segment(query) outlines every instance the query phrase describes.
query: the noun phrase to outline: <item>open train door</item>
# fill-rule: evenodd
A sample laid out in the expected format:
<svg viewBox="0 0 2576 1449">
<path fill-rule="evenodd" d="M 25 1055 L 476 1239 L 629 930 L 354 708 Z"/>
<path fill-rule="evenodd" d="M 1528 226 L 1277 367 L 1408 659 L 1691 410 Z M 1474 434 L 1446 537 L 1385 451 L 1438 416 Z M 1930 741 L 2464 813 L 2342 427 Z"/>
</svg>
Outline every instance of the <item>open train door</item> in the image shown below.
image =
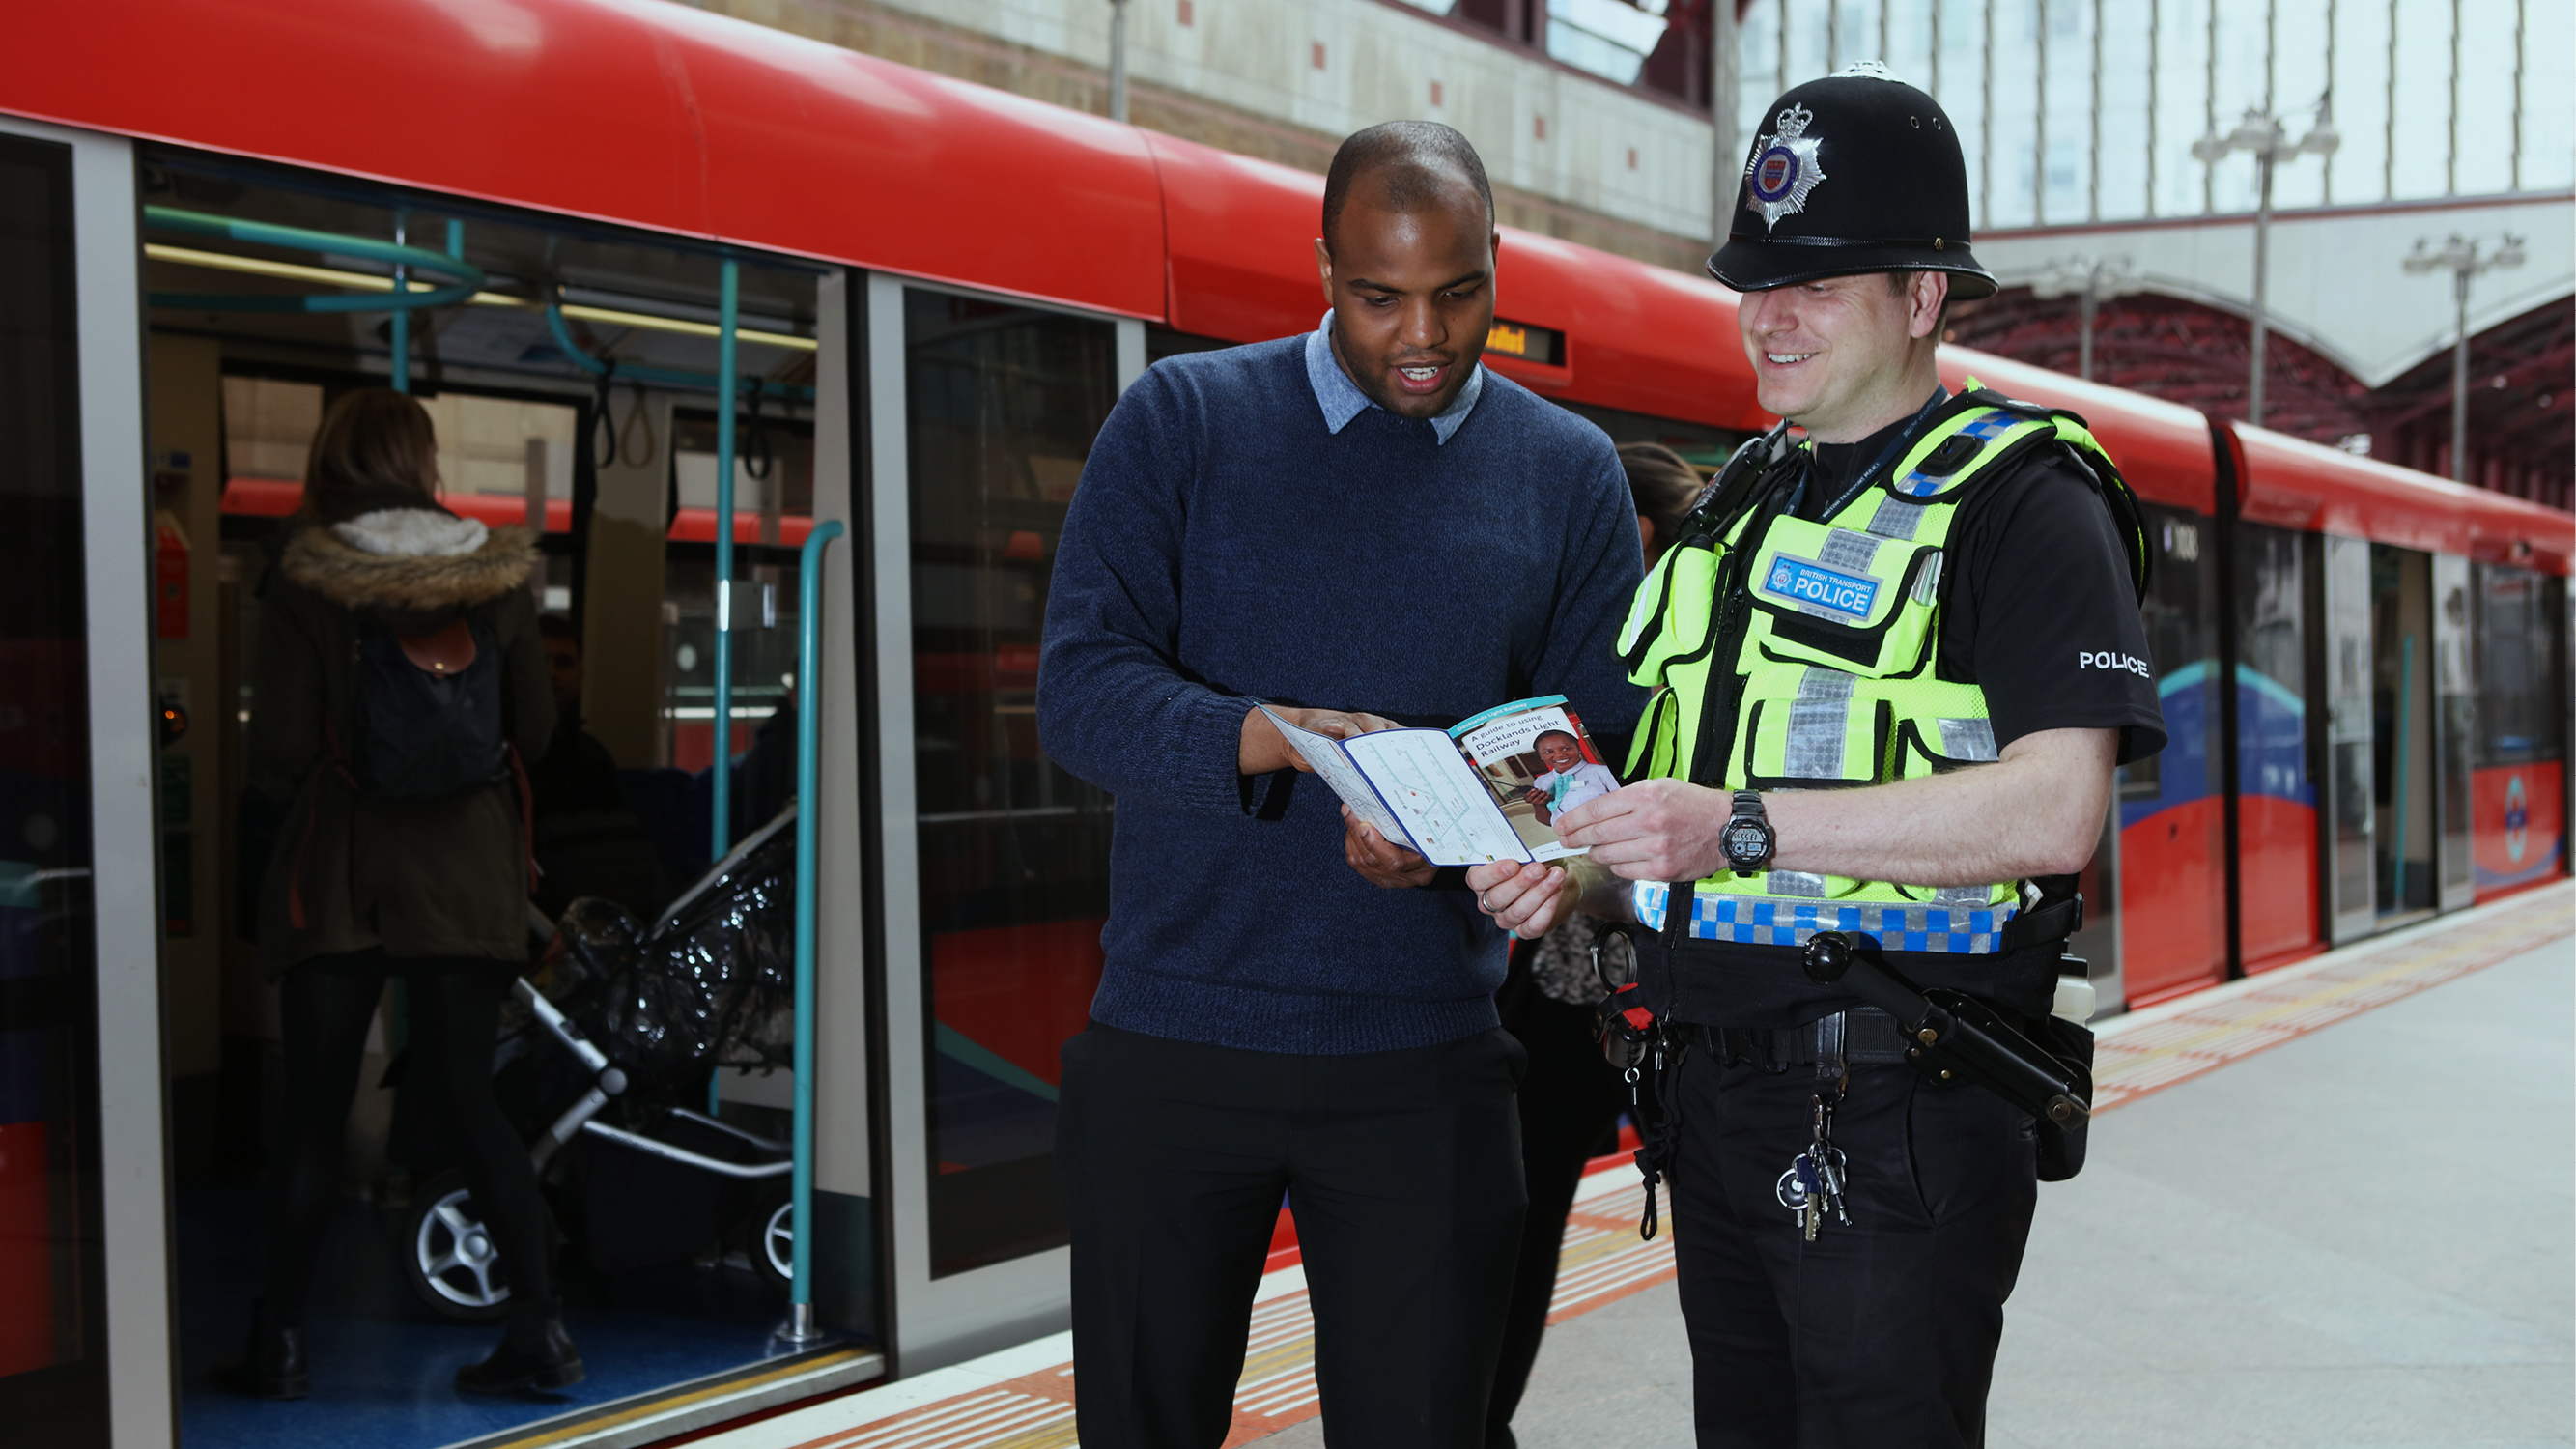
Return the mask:
<svg viewBox="0 0 2576 1449">
<path fill-rule="evenodd" d="M 2322 590 L 2320 692 L 2327 702 L 2319 777 L 2328 794 L 2320 818 L 2326 935 L 2337 946 L 2370 935 L 2377 927 L 2374 839 L 2373 671 L 2371 544 L 2361 539 L 2324 535 L 2319 538 L 2323 564 L 2317 571 Z"/>
<path fill-rule="evenodd" d="M 897 1372 L 909 1375 L 1060 1330 L 1069 1323 L 1069 1237 L 1052 1159 L 1062 1042 L 1083 1030 L 1101 968 L 1112 800 L 1044 757 L 1034 707 L 1041 628 L 1056 546 L 1091 443 L 1119 394 L 1145 367 L 1144 323 L 877 275 L 870 277 L 853 335 L 865 338 L 869 499 L 862 511 L 873 704 L 868 829 L 882 900 L 873 937 L 883 1034 L 884 1285 Z"/>
<path fill-rule="evenodd" d="M 150 488 L 145 452 L 134 150 L 127 140 L 0 117 L 0 1421 L 10 1442 L 67 1446 L 155 1446 L 173 1442 L 157 890 L 154 870 L 155 747 Z"/>
</svg>

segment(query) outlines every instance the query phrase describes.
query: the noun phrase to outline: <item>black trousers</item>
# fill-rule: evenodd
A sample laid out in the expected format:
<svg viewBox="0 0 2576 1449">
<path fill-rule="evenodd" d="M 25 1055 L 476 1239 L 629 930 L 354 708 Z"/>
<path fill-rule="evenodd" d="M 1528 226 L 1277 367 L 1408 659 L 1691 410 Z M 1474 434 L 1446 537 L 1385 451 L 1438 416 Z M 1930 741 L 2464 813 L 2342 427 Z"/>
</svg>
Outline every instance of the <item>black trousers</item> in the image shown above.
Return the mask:
<svg viewBox="0 0 2576 1449">
<path fill-rule="evenodd" d="M 1679 1291 L 1693 1355 L 1696 1438 L 1702 1449 L 1970 1446 L 1983 1443 L 1985 1406 L 2007 1298 L 2015 1283 L 2036 1200 L 2036 1147 L 2032 1119 L 1978 1086 L 1929 1083 L 1906 1065 L 1856 1066 L 1833 1124 L 1833 1143 L 1846 1154 L 1848 1227 L 1831 1221 L 1808 1243 L 1776 1196 L 1777 1180 L 1808 1143 L 1815 1068 L 1723 1063 L 1696 1047 L 1680 1068 L 1681 1143 L 1671 1181 Z"/>
<path fill-rule="evenodd" d="M 368 1032 L 388 977 L 400 974 L 407 983 L 409 1037 L 406 1082 L 433 1089 L 462 1149 L 460 1165 L 481 1219 L 494 1236 L 517 1308 L 536 1310 L 552 1297 L 545 1223 L 533 1166 L 492 1095 L 492 1071 L 499 1010 L 516 972 L 508 962 L 462 959 L 396 959 L 372 951 L 308 960 L 290 969 L 281 984 L 284 1072 L 284 1121 L 270 1170 L 264 1277 L 265 1300 L 277 1323 L 299 1325 L 336 1199 L 346 1128 Z"/>
<path fill-rule="evenodd" d="M 1517 1100 L 1527 1204 L 1488 1415 L 1489 1443 L 1510 1443 L 1504 1431 L 1520 1403 L 1541 1345 L 1557 1278 L 1566 1222 L 1585 1162 L 1617 1145 L 1617 1117 L 1627 1104 L 1627 1088 L 1595 1039 L 1596 1019 L 1593 1009 L 1552 1000 L 1538 992 L 1530 981 L 1523 947 L 1515 945 L 1512 970 L 1496 999 L 1503 1023 L 1528 1053 L 1528 1066 Z"/>
<path fill-rule="evenodd" d="M 1094 1024 L 1064 1046 L 1057 1157 L 1072 1235 L 1072 1300 L 1079 1434 L 1086 1449 L 1217 1449 L 1228 1432 L 1255 1293 L 1283 1193 L 1293 1205 L 1316 1328 L 1315 1371 L 1327 1433 L 1336 1449 L 1480 1449 L 1503 1309 L 1522 1223 L 1523 1190 L 1513 1093 L 1524 1062 L 1520 1046 L 1500 1030 L 1430 1048 L 1342 1057 L 1255 1052 L 1151 1037 Z"/>
</svg>

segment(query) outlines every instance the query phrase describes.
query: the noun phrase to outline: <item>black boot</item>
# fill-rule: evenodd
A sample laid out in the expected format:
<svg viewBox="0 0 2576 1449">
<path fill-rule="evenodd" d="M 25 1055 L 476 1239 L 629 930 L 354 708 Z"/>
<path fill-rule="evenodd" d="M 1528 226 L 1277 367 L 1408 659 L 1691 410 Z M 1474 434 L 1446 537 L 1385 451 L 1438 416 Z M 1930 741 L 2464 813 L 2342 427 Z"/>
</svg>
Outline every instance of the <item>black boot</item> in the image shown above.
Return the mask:
<svg viewBox="0 0 2576 1449">
<path fill-rule="evenodd" d="M 284 1325 L 271 1313 L 264 1298 L 253 1301 L 253 1322 L 241 1360 L 216 1370 L 217 1381 L 234 1391 L 269 1400 L 301 1400 L 309 1394 L 309 1372 L 306 1357 L 303 1327 Z"/>
<path fill-rule="evenodd" d="M 513 1308 L 503 1342 L 485 1361 L 459 1369 L 454 1386 L 462 1392 L 492 1395 L 513 1394 L 532 1388 L 552 1390 L 567 1388 L 583 1381 L 585 1370 L 577 1348 L 562 1323 L 560 1300 L 547 1300 Z"/>
</svg>

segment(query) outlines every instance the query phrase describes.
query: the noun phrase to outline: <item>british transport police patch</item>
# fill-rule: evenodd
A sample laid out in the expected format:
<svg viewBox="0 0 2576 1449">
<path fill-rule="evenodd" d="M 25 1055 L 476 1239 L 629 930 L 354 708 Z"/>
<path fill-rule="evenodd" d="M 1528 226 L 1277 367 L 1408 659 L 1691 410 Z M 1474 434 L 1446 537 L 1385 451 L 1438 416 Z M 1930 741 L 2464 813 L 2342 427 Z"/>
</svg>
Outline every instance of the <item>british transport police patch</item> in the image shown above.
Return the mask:
<svg viewBox="0 0 2576 1449">
<path fill-rule="evenodd" d="M 1810 193 L 1826 177 L 1817 158 L 1821 139 L 1804 134 L 1814 115 L 1801 104 L 1778 113 L 1775 133 L 1764 137 L 1747 168 L 1748 194 L 1746 208 L 1764 216 L 1767 232 L 1783 217 L 1801 212 Z"/>
</svg>

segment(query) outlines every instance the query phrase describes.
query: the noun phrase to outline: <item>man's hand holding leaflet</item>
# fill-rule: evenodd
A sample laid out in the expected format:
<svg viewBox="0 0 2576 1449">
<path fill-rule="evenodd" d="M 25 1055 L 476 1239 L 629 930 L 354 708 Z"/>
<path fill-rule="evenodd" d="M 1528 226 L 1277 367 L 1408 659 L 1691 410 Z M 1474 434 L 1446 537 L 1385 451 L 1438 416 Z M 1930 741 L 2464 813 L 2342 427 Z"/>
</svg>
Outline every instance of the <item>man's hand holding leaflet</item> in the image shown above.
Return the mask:
<svg viewBox="0 0 2576 1449">
<path fill-rule="evenodd" d="M 1467 865 L 1499 860 L 1525 861 L 1531 855 L 1496 808 L 1478 776 L 1446 732 L 1429 729 L 1385 729 L 1342 740 L 1295 725 L 1266 707 L 1262 708 L 1307 766 L 1332 786 L 1359 821 L 1377 830 L 1391 844 L 1402 843 L 1433 865 Z"/>
</svg>

